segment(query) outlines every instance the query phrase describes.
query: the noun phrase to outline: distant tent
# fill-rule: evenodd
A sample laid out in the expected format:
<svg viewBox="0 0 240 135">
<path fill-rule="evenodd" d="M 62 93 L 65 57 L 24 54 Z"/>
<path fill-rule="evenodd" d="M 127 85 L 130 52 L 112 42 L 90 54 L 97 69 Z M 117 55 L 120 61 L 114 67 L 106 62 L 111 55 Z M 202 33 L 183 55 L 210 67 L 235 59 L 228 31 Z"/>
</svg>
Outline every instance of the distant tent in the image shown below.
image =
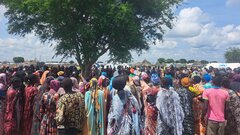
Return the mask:
<svg viewBox="0 0 240 135">
<path fill-rule="evenodd" d="M 142 61 L 141 65 L 144 66 L 151 66 L 154 65 L 150 63 L 152 62 L 150 62 L 145 59 L 145 60 Z"/>
</svg>

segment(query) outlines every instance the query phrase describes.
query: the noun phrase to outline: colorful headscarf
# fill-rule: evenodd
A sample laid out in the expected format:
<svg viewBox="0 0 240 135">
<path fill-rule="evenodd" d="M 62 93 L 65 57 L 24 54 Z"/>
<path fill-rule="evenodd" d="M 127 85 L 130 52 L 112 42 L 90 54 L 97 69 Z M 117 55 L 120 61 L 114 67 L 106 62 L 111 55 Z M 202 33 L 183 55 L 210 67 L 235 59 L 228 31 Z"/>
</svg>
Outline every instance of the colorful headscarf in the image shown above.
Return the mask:
<svg viewBox="0 0 240 135">
<path fill-rule="evenodd" d="M 189 78 L 187 77 L 185 77 L 181 79 L 181 85 L 184 87 L 189 87 L 191 84 L 191 82 Z"/>
<path fill-rule="evenodd" d="M 64 72 L 62 71 L 60 71 L 56 74 L 59 76 L 63 76 L 64 74 Z"/>
<path fill-rule="evenodd" d="M 158 75 L 156 74 L 152 74 L 151 77 L 151 81 L 153 84 L 154 85 L 160 85 L 160 79 Z"/>
<path fill-rule="evenodd" d="M 56 80 L 51 80 L 50 83 L 50 89 L 52 89 L 57 92 L 59 90 L 60 86 L 60 82 Z"/>
<path fill-rule="evenodd" d="M 208 74 L 205 74 L 203 77 L 203 78 L 206 82 L 210 82 L 212 80 L 212 76 Z"/>
<path fill-rule="evenodd" d="M 72 80 L 73 85 L 73 89 L 78 90 L 79 90 L 79 85 L 77 79 L 74 77 L 69 78 Z"/>
</svg>

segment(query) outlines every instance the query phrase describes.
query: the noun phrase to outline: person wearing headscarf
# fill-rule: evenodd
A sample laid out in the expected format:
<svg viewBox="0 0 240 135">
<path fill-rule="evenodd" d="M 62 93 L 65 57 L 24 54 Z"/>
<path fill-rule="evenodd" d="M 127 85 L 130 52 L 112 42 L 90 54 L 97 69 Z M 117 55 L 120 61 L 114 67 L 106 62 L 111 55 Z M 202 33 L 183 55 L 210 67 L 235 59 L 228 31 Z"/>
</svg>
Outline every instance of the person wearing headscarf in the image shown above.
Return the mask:
<svg viewBox="0 0 240 135">
<path fill-rule="evenodd" d="M 152 74 L 151 78 L 151 82 L 153 85 L 154 86 L 147 90 L 144 96 L 145 114 L 145 125 L 144 130 L 145 128 L 145 134 L 156 134 L 157 128 L 157 111 L 156 102 L 157 94 L 160 90 L 160 79 L 157 74 Z"/>
<path fill-rule="evenodd" d="M 96 78 L 92 78 L 90 81 L 90 90 L 85 93 L 85 104 L 86 104 L 85 108 L 87 115 L 87 135 L 91 135 L 96 134 L 104 135 L 106 131 L 104 123 L 104 115 L 105 117 L 104 111 L 105 113 L 104 106 L 104 91 L 99 90 L 98 87 L 98 81 Z"/>
<path fill-rule="evenodd" d="M 70 77 L 71 81 L 72 79 L 73 85 L 73 91 L 78 92 L 80 92 L 78 80 L 74 77 Z"/>
<path fill-rule="evenodd" d="M 223 79 L 222 84 L 223 89 L 224 89 L 228 92 L 229 96 L 229 102 L 226 106 L 226 112 L 225 110 L 226 116 L 227 124 L 225 128 L 225 135 L 239 135 L 240 133 L 240 93 L 240 81 L 238 85 L 238 86 L 233 88 L 233 91 L 230 86 L 230 82 L 228 78 L 224 78 L 226 79 Z"/>
<path fill-rule="evenodd" d="M 4 125 L 4 115 L 5 107 L 6 93 L 7 87 L 6 74 L 4 73 L 0 73 L 0 135 L 4 134 L 3 133 Z"/>
<path fill-rule="evenodd" d="M 203 81 L 205 84 L 203 86 L 205 90 L 208 89 L 212 88 L 213 87 L 211 83 L 212 77 L 212 76 L 208 74 L 204 74 L 206 75 L 203 75 Z"/>
<path fill-rule="evenodd" d="M 59 97 L 57 92 L 60 87 L 60 85 L 59 81 L 55 80 L 51 80 L 50 83 L 50 90 L 44 93 L 43 93 L 41 101 L 42 105 L 41 106 L 40 112 L 42 116 L 40 131 L 40 134 L 43 135 L 56 135 L 57 133 L 57 127 L 56 120 L 54 119 L 56 115 L 56 107 L 58 99 L 58 97 Z"/>
<path fill-rule="evenodd" d="M 4 135 L 17 135 L 21 134 L 21 126 L 22 112 L 20 102 L 21 104 L 20 100 L 19 95 L 20 97 L 20 90 L 22 82 L 20 78 L 16 77 L 13 77 L 11 81 L 11 85 L 9 89 L 7 91 L 6 104 L 6 108 L 4 120 Z"/>
<path fill-rule="evenodd" d="M 121 75 L 116 77 L 115 77 L 112 82 L 113 88 L 117 90 L 117 93 L 113 98 L 110 110 L 108 117 L 108 123 L 107 134 L 110 135 L 129 135 L 131 134 L 140 135 L 142 126 L 141 123 L 140 116 L 141 112 L 136 99 L 129 91 L 125 91 L 124 88 L 125 87 L 128 76 Z"/>
<path fill-rule="evenodd" d="M 183 126 L 184 130 L 182 134 L 185 135 L 194 135 L 194 118 L 192 105 L 193 99 L 193 93 L 191 93 L 188 89 L 188 88 L 191 84 L 190 79 L 191 78 L 185 77 L 181 79 L 180 80 L 180 86 L 178 90 L 176 91 L 178 94 L 180 98 L 180 102 L 183 110 L 184 112 L 184 117 Z"/>
<path fill-rule="evenodd" d="M 66 93 L 58 100 L 56 117 L 55 118 L 56 121 L 58 126 L 60 126 L 62 125 L 66 132 L 64 132 L 68 135 L 72 135 L 83 134 L 85 135 L 85 133 L 83 133 L 84 129 L 84 125 L 86 125 L 85 120 L 86 115 L 85 110 L 84 95 L 80 92 L 76 92 L 72 91 L 73 84 L 71 79 L 69 78 L 65 78 L 62 83 L 63 83 L 63 87 Z"/>
<path fill-rule="evenodd" d="M 112 98 L 109 90 L 109 81 L 110 83 L 109 79 L 105 76 L 100 76 L 100 78 L 98 80 L 99 89 L 103 91 L 104 95 L 104 110 L 103 108 L 104 112 L 104 124 L 105 128 L 104 131 L 105 133 L 103 134 L 107 134 L 107 119 L 109 112 Z"/>
<path fill-rule="evenodd" d="M 55 79 L 51 76 L 50 76 L 46 78 L 44 83 L 38 88 L 38 91 L 34 99 L 33 104 L 34 102 L 33 109 L 33 118 L 32 122 L 31 135 L 39 135 L 41 123 L 43 116 L 41 112 L 40 114 L 40 110 L 42 107 L 42 99 L 43 93 L 44 93 L 50 90 L 50 82 Z"/>
<path fill-rule="evenodd" d="M 163 78 L 162 82 L 162 86 L 160 91 L 158 92 L 156 102 L 156 106 L 158 110 L 157 123 L 157 133 L 155 134 L 162 135 L 182 135 L 184 130 L 183 128 L 184 112 L 181 106 L 180 99 L 180 98 L 176 92 L 171 86 L 171 80 L 168 78 Z"/>
<path fill-rule="evenodd" d="M 206 131 L 206 129 L 205 125 L 206 125 L 202 119 L 201 119 L 203 114 L 204 104 L 202 100 L 202 94 L 204 90 L 204 89 L 201 83 L 201 77 L 197 75 L 195 75 L 194 77 L 193 75 L 192 81 L 193 83 L 192 88 L 190 85 L 189 90 L 194 93 L 193 104 L 194 121 L 195 124 L 194 125 L 195 127 L 194 128 L 195 134 L 202 135 L 204 135 Z"/>
<path fill-rule="evenodd" d="M 23 130 L 22 134 L 25 135 L 30 135 L 31 133 L 32 124 L 33 116 L 33 107 L 34 101 L 33 103 L 35 96 L 36 96 L 38 91 L 37 86 L 39 82 L 39 80 L 37 76 L 33 74 L 32 74 L 28 76 L 27 85 L 25 89 L 25 103 L 24 108 L 23 121 L 22 130 Z"/>
</svg>

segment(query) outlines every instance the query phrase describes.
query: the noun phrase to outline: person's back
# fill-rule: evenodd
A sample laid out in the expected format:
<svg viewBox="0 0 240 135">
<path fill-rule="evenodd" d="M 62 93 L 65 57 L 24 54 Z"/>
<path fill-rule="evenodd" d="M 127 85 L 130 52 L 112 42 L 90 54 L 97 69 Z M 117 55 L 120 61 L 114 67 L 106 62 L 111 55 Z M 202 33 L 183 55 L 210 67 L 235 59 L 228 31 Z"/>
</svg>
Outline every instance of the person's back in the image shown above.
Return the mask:
<svg viewBox="0 0 240 135">
<path fill-rule="evenodd" d="M 226 123 L 225 122 L 225 104 L 226 102 L 229 98 L 228 92 L 220 88 L 222 83 L 222 78 L 219 76 L 215 76 L 212 81 L 213 85 L 213 88 L 206 90 L 203 93 L 203 99 L 205 99 L 205 107 L 203 115 L 204 117 L 207 112 L 207 120 L 208 118 L 207 125 L 207 135 L 224 135 L 225 127 Z"/>
<path fill-rule="evenodd" d="M 79 92 L 76 93 L 72 91 L 72 80 L 68 78 L 65 78 L 63 81 L 63 87 L 66 92 L 58 101 L 56 119 L 55 117 L 58 126 L 63 125 L 67 133 L 71 135 L 75 135 L 83 132 L 83 128 L 84 124 L 85 113 L 84 96 Z"/>
<path fill-rule="evenodd" d="M 209 104 L 208 102 L 209 106 L 208 119 L 220 122 L 224 122 L 225 121 L 224 117 L 225 103 L 227 101 L 228 97 L 228 92 L 220 88 L 212 88 L 205 91 L 204 90 L 203 97 L 203 98 L 208 100 Z"/>
</svg>

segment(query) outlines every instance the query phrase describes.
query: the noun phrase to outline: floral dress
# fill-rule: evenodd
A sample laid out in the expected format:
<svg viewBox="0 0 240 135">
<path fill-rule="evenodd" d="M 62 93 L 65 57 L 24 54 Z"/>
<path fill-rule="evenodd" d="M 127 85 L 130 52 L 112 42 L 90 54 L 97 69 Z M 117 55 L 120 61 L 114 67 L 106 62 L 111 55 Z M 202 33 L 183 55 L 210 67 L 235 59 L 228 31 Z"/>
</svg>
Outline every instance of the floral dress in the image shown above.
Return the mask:
<svg viewBox="0 0 240 135">
<path fill-rule="evenodd" d="M 58 97 L 55 91 L 54 90 L 50 90 L 50 91 L 43 94 L 41 102 L 42 102 L 42 107 L 41 105 L 40 113 L 42 114 L 42 118 L 40 130 L 40 135 L 57 135 L 57 127 L 56 120 L 54 119 L 56 115 L 56 111 L 57 97 Z"/>
<path fill-rule="evenodd" d="M 36 97 L 37 92 L 37 88 L 33 86 L 28 86 L 27 88 L 26 86 L 25 93 L 25 103 L 24 108 L 23 123 L 23 128 L 22 126 L 23 131 L 23 135 L 30 135 L 31 133 L 32 122 L 33 116 L 33 102 L 35 95 Z"/>
<path fill-rule="evenodd" d="M 237 94 L 237 93 L 231 90 L 228 90 L 230 98 L 230 100 L 226 107 L 226 116 L 227 124 L 225 128 L 225 135 L 239 135 L 240 133 L 240 98 Z"/>
</svg>

